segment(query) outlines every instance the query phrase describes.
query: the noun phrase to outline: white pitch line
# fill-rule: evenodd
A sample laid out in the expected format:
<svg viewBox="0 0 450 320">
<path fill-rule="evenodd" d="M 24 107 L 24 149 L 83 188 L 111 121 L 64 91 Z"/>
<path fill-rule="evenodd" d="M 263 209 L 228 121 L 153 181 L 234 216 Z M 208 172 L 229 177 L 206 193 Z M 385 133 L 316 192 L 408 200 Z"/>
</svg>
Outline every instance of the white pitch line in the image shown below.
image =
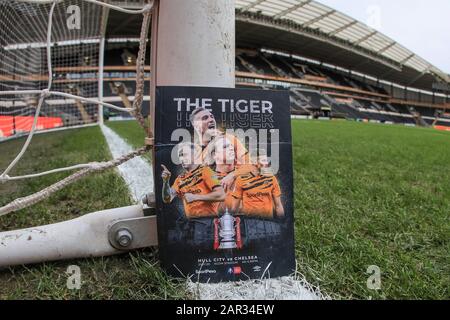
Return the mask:
<svg viewBox="0 0 450 320">
<path fill-rule="evenodd" d="M 119 166 L 118 169 L 121 175 L 125 181 L 135 202 L 140 202 L 143 196 L 153 191 L 153 174 L 151 165 L 141 157 L 137 157 Z M 104 135 L 113 158 L 117 158 L 134 150 L 129 144 L 110 128 L 102 124 L 100 127 Z"/>
</svg>

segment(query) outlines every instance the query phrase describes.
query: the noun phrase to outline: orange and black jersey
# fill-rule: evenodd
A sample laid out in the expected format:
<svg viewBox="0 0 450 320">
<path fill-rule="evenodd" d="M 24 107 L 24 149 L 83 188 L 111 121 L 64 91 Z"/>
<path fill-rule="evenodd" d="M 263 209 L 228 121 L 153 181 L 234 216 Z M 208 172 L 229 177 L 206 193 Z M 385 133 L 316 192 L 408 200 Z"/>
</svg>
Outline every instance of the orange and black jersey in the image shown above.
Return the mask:
<svg viewBox="0 0 450 320">
<path fill-rule="evenodd" d="M 205 195 L 212 192 L 215 188 L 220 186 L 220 182 L 217 177 L 215 172 L 208 167 L 200 166 L 192 171 L 181 175 L 177 177 L 172 187 L 172 188 L 183 201 L 186 218 L 191 218 L 208 217 L 217 215 L 219 202 L 199 201 L 189 203 L 184 199 L 184 194 L 188 193 Z"/>
<path fill-rule="evenodd" d="M 234 189 L 234 184 L 233 184 L 226 194 L 226 197 L 224 201 L 220 203 L 219 207 L 219 211 L 220 213 L 224 213 L 226 208 L 228 208 L 229 211 L 231 211 L 233 202 L 233 198 L 232 194 Z M 217 172 L 217 176 L 219 181 L 221 182 L 225 176 L 226 177 L 229 173 L 221 173 Z"/>
<path fill-rule="evenodd" d="M 277 178 L 273 175 L 269 176 L 248 174 L 239 177 L 236 179 L 233 197 L 241 199 L 242 205 L 241 203 L 240 213 L 251 216 L 255 216 L 267 218 L 273 218 L 274 206 L 274 201 L 273 197 L 281 197 L 281 192 Z"/>
</svg>

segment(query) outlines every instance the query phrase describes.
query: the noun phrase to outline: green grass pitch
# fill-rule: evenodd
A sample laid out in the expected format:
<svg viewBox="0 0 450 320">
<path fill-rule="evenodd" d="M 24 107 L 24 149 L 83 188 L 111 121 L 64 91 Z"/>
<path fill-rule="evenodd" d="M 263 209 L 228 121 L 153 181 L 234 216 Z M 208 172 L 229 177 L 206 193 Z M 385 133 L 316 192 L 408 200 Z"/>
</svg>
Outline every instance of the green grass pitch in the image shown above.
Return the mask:
<svg viewBox="0 0 450 320">
<path fill-rule="evenodd" d="M 379 299 L 407 299 L 418 298 L 447 299 L 450 295 L 450 134 L 430 129 L 339 121 L 310 121 L 292 120 L 294 162 L 296 253 L 299 271 L 305 275 L 307 280 L 334 298 Z M 143 250 L 115 257 L 67 261 L 0 270 L 0 299 L 23 298 L 145 299 L 184 298 L 189 297 L 183 282 L 168 278 L 159 267 L 154 250 Z M 58 222 L 101 209 L 129 205 L 131 201 L 124 183 L 114 170 L 81 181 L 29 209 L 0 218 L 0 231 Z M 110 158 L 109 151 L 98 127 L 35 136 L 28 152 L 12 174 L 29 173 L 72 164 Z M 0 205 L 40 189 L 67 175 L 62 173 L 46 177 L 0 185 Z M 108 122 L 109 126 L 136 148 L 142 145 L 144 135 L 135 122 Z M 14 140 L 0 144 L 0 170 L 5 168 L 19 150 L 24 140 Z M 72 264 L 80 265 L 82 272 L 83 289 L 72 291 L 66 288 L 66 268 Z M 367 289 L 367 267 L 377 265 L 381 271 L 381 290 Z"/>
</svg>

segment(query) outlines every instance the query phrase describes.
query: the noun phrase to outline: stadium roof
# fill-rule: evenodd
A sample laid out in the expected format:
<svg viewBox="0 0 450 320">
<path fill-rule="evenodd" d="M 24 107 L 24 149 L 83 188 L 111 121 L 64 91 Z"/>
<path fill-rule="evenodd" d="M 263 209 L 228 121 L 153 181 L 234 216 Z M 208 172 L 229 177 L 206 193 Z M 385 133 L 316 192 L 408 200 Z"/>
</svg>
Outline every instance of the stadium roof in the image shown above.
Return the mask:
<svg viewBox="0 0 450 320">
<path fill-rule="evenodd" d="M 450 83 L 450 76 L 390 38 L 362 23 L 338 11 L 316 1 L 308 0 L 235 0 L 236 6 L 236 35 L 237 47 L 246 48 L 266 48 L 300 55 L 309 58 L 359 72 L 404 86 L 433 91 L 433 85 L 438 82 Z M 136 34 L 136 28 L 140 22 L 140 17 L 117 17 L 118 13 L 110 13 L 109 23 L 112 28 L 108 29 L 108 36 Z M 115 3 L 126 6 L 137 6 L 142 5 L 142 0 L 116 0 Z"/>
<path fill-rule="evenodd" d="M 237 47 L 244 48 L 265 48 L 295 54 L 355 71 L 405 86 L 432 91 L 437 82 L 450 84 L 450 76 L 390 38 L 362 23 L 338 11 L 316 1 L 308 0 L 235 0 L 236 8 L 236 37 Z M 139 32 L 142 20 L 141 15 L 129 15 L 110 10 L 106 37 L 136 37 Z M 142 7 L 144 0 L 111 0 L 114 4 L 132 8 Z M 49 0 L 40 0 L 45 3 Z"/>
<path fill-rule="evenodd" d="M 247 44 L 251 46 L 272 48 L 301 54 L 314 59 L 344 67 L 403 85 L 431 90 L 435 81 L 439 80 L 450 84 L 450 76 L 390 38 L 362 23 L 338 11 L 316 1 L 308 0 L 236 0 L 237 40 L 239 45 Z"/>
</svg>

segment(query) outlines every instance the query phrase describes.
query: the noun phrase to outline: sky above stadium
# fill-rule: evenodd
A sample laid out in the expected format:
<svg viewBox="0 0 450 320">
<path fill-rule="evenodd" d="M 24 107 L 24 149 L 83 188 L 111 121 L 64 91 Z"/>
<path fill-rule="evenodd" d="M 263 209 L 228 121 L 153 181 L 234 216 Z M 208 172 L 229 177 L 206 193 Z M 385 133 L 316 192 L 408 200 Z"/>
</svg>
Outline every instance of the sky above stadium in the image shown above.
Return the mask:
<svg viewBox="0 0 450 320">
<path fill-rule="evenodd" d="M 320 2 L 334 9 L 336 9 L 366 24 L 383 33 L 450 75 L 450 0 L 431 0 L 427 1 L 421 0 L 317 0 Z"/>
</svg>

